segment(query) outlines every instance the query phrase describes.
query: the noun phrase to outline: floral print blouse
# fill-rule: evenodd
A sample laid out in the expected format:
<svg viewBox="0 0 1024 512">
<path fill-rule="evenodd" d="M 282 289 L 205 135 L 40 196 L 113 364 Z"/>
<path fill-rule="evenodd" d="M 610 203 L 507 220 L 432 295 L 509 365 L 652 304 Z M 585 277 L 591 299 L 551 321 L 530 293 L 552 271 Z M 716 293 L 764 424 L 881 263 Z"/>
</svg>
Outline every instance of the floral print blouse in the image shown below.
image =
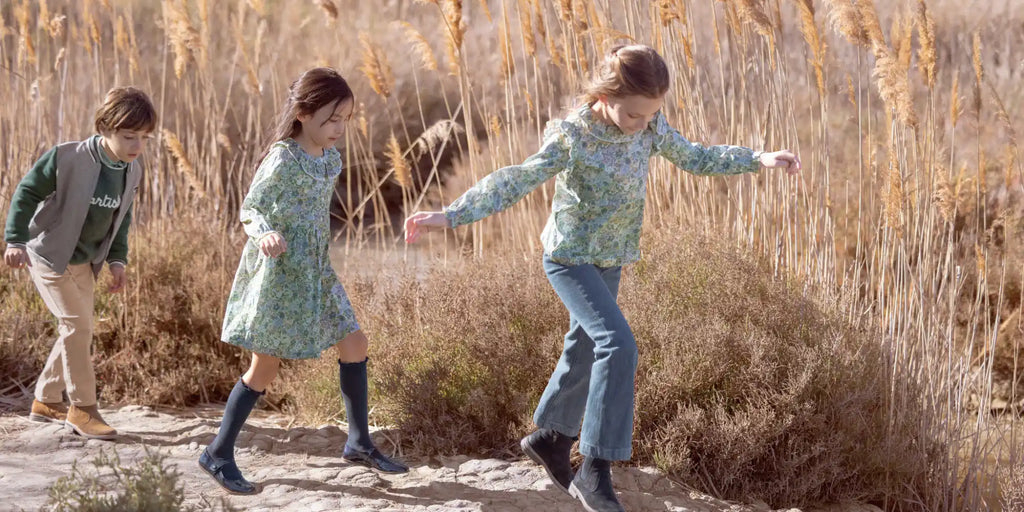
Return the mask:
<svg viewBox="0 0 1024 512">
<path fill-rule="evenodd" d="M 617 127 L 598 120 L 590 106 L 585 105 L 561 120 L 548 122 L 540 150 L 521 164 L 499 169 L 485 177 L 443 210 L 452 227 L 471 223 L 508 208 L 552 177 L 556 178 L 551 214 L 541 236 L 544 251 L 553 261 L 567 265 L 592 264 L 603 267 L 619 266 L 637 261 L 650 157 L 659 154 L 677 166 L 696 175 L 731 175 L 759 171 L 759 153 L 748 148 L 726 145 L 706 147 L 689 141 L 670 126 L 662 113 L 658 112 L 645 130 L 631 135 L 624 134 Z"/>
</svg>

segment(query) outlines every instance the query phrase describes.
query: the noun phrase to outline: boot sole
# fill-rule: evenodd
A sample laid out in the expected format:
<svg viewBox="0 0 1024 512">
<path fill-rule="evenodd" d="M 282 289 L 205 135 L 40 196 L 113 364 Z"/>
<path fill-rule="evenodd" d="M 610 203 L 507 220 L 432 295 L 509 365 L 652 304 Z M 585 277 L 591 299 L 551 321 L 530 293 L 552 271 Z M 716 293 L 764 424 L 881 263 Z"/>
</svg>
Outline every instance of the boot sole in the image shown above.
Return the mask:
<svg viewBox="0 0 1024 512">
<path fill-rule="evenodd" d="M 107 440 L 113 440 L 117 438 L 117 433 L 100 435 L 93 434 L 89 434 L 84 432 L 72 423 L 65 421 L 64 424 L 65 429 L 73 433 L 88 439 Z"/>
<path fill-rule="evenodd" d="M 574 484 L 570 484 L 569 495 L 580 502 L 585 510 L 588 512 L 601 512 L 594 508 L 585 500 L 585 496 L 583 494 Z"/>
<path fill-rule="evenodd" d="M 28 417 L 29 421 L 40 423 L 54 423 L 63 424 L 64 420 L 51 417 L 34 413 L 30 413 Z"/>
<path fill-rule="evenodd" d="M 260 484 L 254 484 L 254 490 L 251 492 L 240 492 L 232 490 L 225 486 L 217 479 L 215 474 L 208 469 L 202 464 L 197 461 L 197 465 L 207 474 L 210 475 L 214 482 L 219 486 L 226 492 L 233 495 L 252 495 L 259 494 L 262 490 Z"/>
<path fill-rule="evenodd" d="M 555 477 L 539 455 L 532 448 L 526 441 L 524 437 L 520 442 L 520 446 L 524 453 L 534 462 L 542 467 L 545 471 L 549 478 L 554 484 L 556 488 L 565 493 L 571 495 L 569 488 L 564 487 Z"/>
</svg>

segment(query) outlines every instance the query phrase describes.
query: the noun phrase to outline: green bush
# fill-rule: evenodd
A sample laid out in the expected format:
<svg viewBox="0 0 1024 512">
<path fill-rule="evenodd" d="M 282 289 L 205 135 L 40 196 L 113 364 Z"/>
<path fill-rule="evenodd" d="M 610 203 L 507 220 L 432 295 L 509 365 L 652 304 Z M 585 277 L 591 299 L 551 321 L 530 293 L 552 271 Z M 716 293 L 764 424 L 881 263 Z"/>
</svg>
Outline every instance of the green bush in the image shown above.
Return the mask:
<svg viewBox="0 0 1024 512">
<path fill-rule="evenodd" d="M 93 461 L 93 470 L 87 473 L 74 464 L 70 475 L 58 479 L 50 488 L 50 500 L 42 509 L 54 512 L 187 512 L 206 510 L 235 511 L 223 498 L 216 504 L 205 502 L 198 506 L 184 505 L 185 496 L 177 469 L 165 465 L 165 455 L 147 450 L 145 457 L 135 465 L 124 465 L 116 452 L 109 453 L 102 451 Z"/>
</svg>

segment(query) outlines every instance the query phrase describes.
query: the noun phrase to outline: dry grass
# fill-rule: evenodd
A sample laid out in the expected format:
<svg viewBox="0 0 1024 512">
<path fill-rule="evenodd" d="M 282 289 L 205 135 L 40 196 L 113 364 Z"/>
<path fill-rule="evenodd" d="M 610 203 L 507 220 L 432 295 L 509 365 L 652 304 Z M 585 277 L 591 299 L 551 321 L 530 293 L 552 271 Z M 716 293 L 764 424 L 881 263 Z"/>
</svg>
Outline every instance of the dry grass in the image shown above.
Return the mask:
<svg viewBox="0 0 1024 512">
<path fill-rule="evenodd" d="M 20 0 L 0 4 L 0 137 L 0 166 L 24 170 L 52 143 L 87 136 L 94 102 L 113 84 L 134 83 L 153 93 L 166 137 L 150 149 L 137 214 L 133 272 L 161 279 L 139 282 L 132 308 L 103 302 L 101 330 L 102 357 L 213 345 L 238 246 L 237 210 L 285 87 L 304 68 L 327 63 L 352 78 L 359 104 L 344 147 L 346 166 L 333 211 L 342 249 L 355 267 L 366 248 L 393 252 L 404 213 L 446 203 L 487 172 L 531 154 L 545 121 L 562 114 L 609 43 L 631 38 L 661 49 L 675 75 L 664 113 L 682 132 L 695 141 L 799 150 L 807 171 L 796 181 L 775 174 L 719 180 L 697 179 L 657 162 L 648 186 L 647 234 L 669 227 L 721 238 L 767 263 L 750 269 L 810 289 L 810 298 L 858 323 L 871 343 L 845 364 L 856 373 L 879 352 L 887 378 L 885 400 L 865 428 L 884 420 L 879 446 L 897 448 L 912 440 L 922 455 L 933 442 L 955 456 L 930 458 L 926 483 L 917 477 L 917 457 L 906 467 L 888 466 L 859 451 L 855 474 L 887 477 L 874 490 L 888 509 L 913 508 L 900 484 L 928 510 L 985 510 L 996 506 L 976 483 L 998 471 L 985 462 L 993 449 L 978 440 L 996 415 L 1020 411 L 1024 333 L 1021 328 L 1024 192 L 1015 135 L 1022 122 L 1008 115 L 1024 106 L 1016 63 L 1022 59 L 1020 0 L 968 9 L 953 0 L 898 2 L 844 0 L 780 2 L 673 0 L 647 5 L 580 1 L 399 2 L 368 8 L 355 2 L 317 1 L 276 13 L 265 2 L 127 1 L 108 4 Z M 753 454 L 787 416 L 781 400 L 794 375 L 755 365 L 741 380 L 762 378 L 775 400 L 743 417 L 722 413 L 711 398 L 681 412 L 663 411 L 647 425 L 691 425 L 697 414 L 713 426 L 655 460 L 723 493 L 762 492 L 780 502 L 814 500 L 823 482 L 807 477 L 776 492 L 758 487 L 758 477 L 730 481 L 728 462 L 700 454 L 745 432 Z M 545 187 L 508 212 L 432 242 L 426 253 L 444 255 L 455 284 L 469 274 L 485 282 L 534 255 L 551 199 Z M 47 316 L 23 277 L 1 271 L 0 363 L 28 380 L 45 353 Z M 185 402 L 211 396 L 241 370 L 238 353 L 195 350 L 166 377 L 141 365 L 126 374 L 104 373 L 109 398 L 130 399 L 144 377 L 169 389 L 203 368 L 226 368 L 216 382 L 165 398 Z M 377 374 L 415 378 L 444 370 L 443 359 L 468 361 L 488 351 L 465 340 L 461 345 L 438 337 L 437 357 L 405 370 L 382 352 L 373 359 Z M 522 291 L 489 298 L 481 322 L 508 330 L 517 306 L 547 299 Z M 523 416 L 480 411 L 472 426 L 504 439 L 525 425 Z M 743 330 L 751 340 L 768 327 L 803 330 L 785 317 L 749 324 L 730 317 L 716 325 Z M 821 375 L 848 378 L 825 353 L 806 351 Z M 467 396 L 439 388 L 425 395 L 439 408 L 466 403 Z M 192 254 L 200 271 L 190 273 L 149 246 Z M 194 249 L 190 223 L 167 221 L 193 217 L 217 250 Z M 21 172 L 0 173 L 0 208 L 5 209 Z M 410 167 L 405 186 L 390 178 L 398 148 Z M 749 362 L 751 345 L 722 338 L 730 356 Z M 384 308 L 362 284 L 355 293 L 371 312 Z M 750 298 L 729 296 L 728 311 L 750 313 Z M 330 397 L 316 402 L 294 387 L 294 402 L 329 409 Z M 487 365 L 467 368 L 467 375 L 512 377 Z M 823 337 L 814 348 L 861 341 L 862 337 Z M 863 405 L 875 388 L 855 388 L 848 400 Z M 402 294 L 439 294 L 410 281 Z M 631 312 L 642 329 L 645 315 L 662 315 L 639 307 Z M 386 333 L 369 333 L 388 348 L 399 343 Z M 821 426 L 813 416 L 798 415 L 810 433 Z M 462 253 L 487 263 L 468 271 Z M 366 53 L 370 80 L 355 71 Z M 440 439 L 434 449 L 452 450 L 459 442 Z M 554 364 L 551 345 L 535 361 Z M 476 398 L 490 404 L 503 398 L 498 391 Z M 392 404 L 387 417 L 401 419 L 402 409 Z M 780 464 L 777 478 L 797 478 Z M 823 444 L 840 453 L 856 447 Z M 146 399 L 163 399 L 155 385 Z"/>
<path fill-rule="evenodd" d="M 106 403 L 123 402 L 182 406 L 223 399 L 248 363 L 247 356 L 240 351 L 218 341 L 224 306 L 240 251 L 239 237 L 226 237 L 215 227 L 193 220 L 181 219 L 176 227 L 189 235 L 165 236 L 170 230 L 161 223 L 136 231 L 129 240 L 133 248 L 128 276 L 130 285 L 124 295 L 105 294 L 106 276 L 97 284 L 96 325 L 94 336 L 94 361 L 102 397 Z M 27 392 L 14 394 L 21 403 L 31 399 L 31 387 L 48 354 L 56 331 L 53 318 L 46 309 L 26 273 L 2 272 L 0 276 L 0 288 L 4 291 L 0 311 L 5 319 L 0 336 L 0 369 L 10 380 L 4 387 L 10 390 L 10 381 L 18 384 Z"/>
</svg>

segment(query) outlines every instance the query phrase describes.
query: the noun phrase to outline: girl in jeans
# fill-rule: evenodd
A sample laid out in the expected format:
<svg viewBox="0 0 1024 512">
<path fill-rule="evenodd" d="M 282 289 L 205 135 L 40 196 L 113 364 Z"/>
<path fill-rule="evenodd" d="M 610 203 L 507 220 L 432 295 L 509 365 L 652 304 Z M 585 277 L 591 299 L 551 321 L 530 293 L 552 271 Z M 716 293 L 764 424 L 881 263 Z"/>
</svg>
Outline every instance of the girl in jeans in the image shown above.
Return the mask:
<svg viewBox="0 0 1024 512">
<path fill-rule="evenodd" d="M 661 110 L 670 81 L 666 62 L 648 45 L 613 47 L 583 96 L 583 104 L 562 120 L 548 122 L 541 150 L 520 165 L 502 168 L 485 177 L 441 212 L 416 212 L 405 221 L 406 241 L 413 244 L 426 229 L 466 225 L 506 209 L 553 176 L 556 180 L 551 214 L 541 236 L 544 249 L 543 266 L 551 284 L 570 313 L 570 325 L 564 341 L 564 350 L 533 416 L 538 429 L 520 442 L 526 454 L 545 468 L 554 483 L 592 511 L 623 511 L 612 486 L 609 461 L 630 459 L 637 346 L 630 328 L 616 302 L 622 265 L 637 261 L 650 156 L 661 155 L 682 169 L 698 175 L 731 175 L 758 171 L 762 168 L 784 168 L 793 175 L 801 168 L 799 158 L 788 150 L 769 153 L 733 146 L 704 147 L 687 140 L 669 125 Z M 583 463 L 574 477 L 570 463 L 570 449 L 578 434 Z"/>
</svg>

